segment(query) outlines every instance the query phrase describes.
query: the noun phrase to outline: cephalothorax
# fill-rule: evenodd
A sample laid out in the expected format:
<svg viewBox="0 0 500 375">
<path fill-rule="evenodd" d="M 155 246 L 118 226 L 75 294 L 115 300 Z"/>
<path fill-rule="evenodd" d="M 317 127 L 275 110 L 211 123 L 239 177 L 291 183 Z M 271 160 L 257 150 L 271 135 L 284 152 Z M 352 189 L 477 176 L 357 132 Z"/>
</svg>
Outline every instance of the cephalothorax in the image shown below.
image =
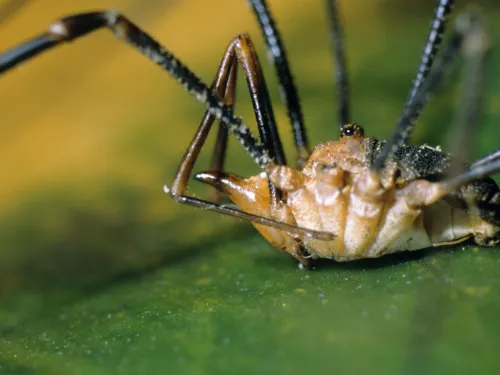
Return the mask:
<svg viewBox="0 0 500 375">
<path fill-rule="evenodd" d="M 485 201 L 494 206 L 500 202 L 500 191 L 492 180 L 485 178 L 452 190 L 446 184 L 430 181 L 444 173 L 449 167 L 449 157 L 438 150 L 428 146 L 408 147 L 402 150 L 382 175 L 372 172 L 371 165 L 372 147 L 379 143 L 374 138 L 354 137 L 344 137 L 340 140 L 319 145 L 301 169 L 274 165 L 266 169 L 267 173 L 245 179 L 227 173 L 215 172 L 206 172 L 195 175 L 196 179 L 212 185 L 224 193 L 235 203 L 245 211 L 260 215 L 268 211 L 273 219 L 301 227 L 335 234 L 335 238 L 326 241 L 300 234 L 292 234 L 268 226 L 256 225 L 260 233 L 274 246 L 287 252 L 300 259 L 304 252 L 314 258 L 332 258 L 339 261 L 376 257 L 395 252 L 458 243 L 473 237 L 481 245 L 492 245 L 498 243 L 499 221 L 497 207 L 481 210 L 480 205 L 475 205 L 471 211 L 466 201 L 480 202 Z M 435 169 L 435 173 L 419 176 L 427 171 L 418 170 L 418 164 L 405 168 L 404 163 L 405 159 L 419 154 L 429 158 L 432 153 L 436 164 L 425 168 Z M 268 187 L 268 178 L 283 194 L 280 202 L 273 207 Z"/>
<path fill-rule="evenodd" d="M 458 127 L 454 150 L 462 150 L 466 131 L 477 122 L 483 68 L 489 47 L 487 36 L 479 18 L 473 15 L 464 15 L 458 19 L 456 29 L 438 60 L 434 62 L 453 0 L 440 0 L 407 104 L 389 140 L 381 141 L 365 136 L 362 126 L 350 122 L 347 73 L 342 42 L 342 32 L 335 0 L 326 1 L 336 59 L 336 76 L 338 84 L 340 139 L 318 145 L 312 153 L 308 143 L 298 95 L 291 75 L 282 41 L 265 0 L 249 0 L 261 28 L 280 82 L 298 153 L 298 167 L 288 166 L 278 133 L 269 94 L 252 41 L 247 34 L 240 34 L 230 42 L 215 78 L 210 88 L 166 49 L 127 19 L 115 11 L 93 12 L 70 16 L 52 24 L 47 32 L 0 55 L 0 73 L 60 43 L 73 40 L 100 28 L 108 28 L 120 39 L 130 44 L 170 74 L 208 108 L 204 117 L 181 162 L 171 187 L 164 190 L 178 202 L 249 220 L 273 246 L 288 253 L 303 264 L 308 264 L 310 258 L 330 258 L 341 261 L 377 257 L 390 253 L 456 243 L 472 238 L 479 244 L 492 246 L 500 241 L 500 189 L 488 176 L 500 170 L 500 150 L 469 166 L 437 148 L 407 145 L 413 126 L 429 97 L 456 56 L 461 52 L 464 59 L 465 93 L 458 114 Z M 187 186 L 194 164 L 216 117 L 221 122 L 211 171 L 197 174 L 193 178 L 216 188 L 236 204 L 239 209 L 218 203 L 218 193 L 209 202 L 186 195 Z M 223 171 L 228 132 L 233 133 L 254 160 L 264 170 L 261 174 L 246 179 Z M 243 68 L 254 108 L 261 141 L 254 137 L 248 127 L 233 112 L 238 66 Z"/>
</svg>

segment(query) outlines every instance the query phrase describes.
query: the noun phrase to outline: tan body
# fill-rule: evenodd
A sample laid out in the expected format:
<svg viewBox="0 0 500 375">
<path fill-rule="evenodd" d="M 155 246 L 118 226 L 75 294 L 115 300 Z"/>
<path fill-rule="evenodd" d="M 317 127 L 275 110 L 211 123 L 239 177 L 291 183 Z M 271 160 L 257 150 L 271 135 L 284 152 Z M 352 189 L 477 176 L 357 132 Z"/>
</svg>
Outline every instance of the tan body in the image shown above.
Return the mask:
<svg viewBox="0 0 500 375">
<path fill-rule="evenodd" d="M 465 210 L 451 206 L 443 199 L 448 192 L 440 184 L 421 179 L 397 180 L 394 166 L 388 168 L 381 178 L 370 170 L 367 160 L 362 136 L 356 136 L 326 143 L 318 146 L 302 169 L 273 165 L 262 174 L 245 179 L 226 173 L 207 172 L 197 175 L 195 179 L 208 183 L 224 193 L 243 210 L 261 216 L 301 227 L 335 234 L 334 240 L 324 241 L 290 233 L 267 226 L 254 224 L 257 230 L 275 247 L 286 252 L 306 264 L 307 255 L 313 258 L 330 258 L 340 261 L 379 257 L 386 254 L 409 250 L 414 250 L 460 242 L 472 237 L 483 239 L 494 238 L 500 228 L 488 223 L 476 216 L 469 216 Z M 270 203 L 267 174 L 272 182 L 284 192 L 282 202 L 273 208 Z M 306 250 L 306 256 L 302 253 L 301 246 Z"/>
<path fill-rule="evenodd" d="M 73 41 L 104 27 L 167 72 L 206 108 L 203 118 L 181 161 L 171 187 L 163 188 L 176 202 L 251 221 L 270 243 L 307 265 L 309 257 L 333 258 L 340 261 L 377 257 L 390 253 L 460 242 L 472 236 L 479 244 L 494 245 L 500 241 L 500 188 L 488 176 L 500 172 L 500 149 L 460 171 L 440 164 L 450 158 L 442 153 L 429 155 L 427 146 L 406 146 L 414 124 L 452 59 L 462 49 L 465 60 L 463 111 L 458 112 L 460 134 L 467 142 L 458 144 L 458 151 L 464 150 L 469 143 L 467 135 L 477 119 L 483 75 L 489 42 L 481 20 L 473 14 L 467 14 L 457 20 L 455 31 L 440 59 L 433 68 L 433 62 L 443 35 L 446 19 L 453 1 L 445 0 L 439 2 L 411 94 L 402 115 L 384 149 L 372 148 L 374 138 L 365 138 L 362 127 L 349 122 L 347 75 L 343 53 L 341 26 L 334 1 L 329 1 L 328 10 L 337 61 L 336 73 L 338 84 L 340 140 L 321 145 L 311 154 L 304 125 L 300 102 L 279 33 L 265 1 L 250 0 L 276 69 L 293 131 L 300 169 L 284 166 L 286 159 L 279 135 L 261 65 L 248 33 L 238 34 L 229 44 L 210 88 L 167 49 L 127 18 L 114 10 L 81 13 L 62 18 L 50 25 L 47 31 L 0 54 L 0 74 L 60 44 Z M 218 204 L 218 195 L 210 201 L 187 195 L 187 186 L 193 167 L 215 119 L 221 121 L 212 164 L 215 172 L 200 173 L 195 178 L 211 185 L 227 195 L 241 210 Z M 258 166 L 264 170 L 263 174 L 246 179 L 222 172 L 228 133 L 232 133 Z M 260 141 L 233 111 L 238 66 L 244 71 L 260 136 Z M 451 174 L 437 183 L 429 180 Z M 374 150 L 380 153 L 374 161 Z"/>
</svg>

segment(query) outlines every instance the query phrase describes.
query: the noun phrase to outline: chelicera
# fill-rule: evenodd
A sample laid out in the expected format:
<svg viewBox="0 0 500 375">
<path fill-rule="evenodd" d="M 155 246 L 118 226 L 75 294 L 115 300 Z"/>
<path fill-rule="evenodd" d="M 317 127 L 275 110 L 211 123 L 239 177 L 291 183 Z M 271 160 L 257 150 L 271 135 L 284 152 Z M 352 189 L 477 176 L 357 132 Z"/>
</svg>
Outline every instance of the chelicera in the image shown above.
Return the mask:
<svg viewBox="0 0 500 375">
<path fill-rule="evenodd" d="M 0 72 L 4 73 L 20 63 L 60 44 L 76 39 L 101 28 L 106 28 L 166 71 L 208 109 L 179 166 L 172 185 L 164 190 L 177 202 L 248 220 L 275 247 L 287 253 L 306 266 L 314 258 L 330 258 L 339 261 L 378 257 L 391 253 L 457 243 L 473 238 L 477 244 L 492 246 L 500 241 L 500 190 L 489 176 L 500 170 L 500 150 L 468 166 L 437 148 L 407 145 L 413 126 L 432 93 L 457 56 L 464 56 L 465 94 L 459 112 L 459 134 L 463 134 L 477 122 L 481 84 L 489 45 L 485 30 L 479 17 L 468 14 L 459 17 L 455 29 L 439 56 L 438 52 L 453 0 L 439 0 L 415 80 L 403 112 L 387 142 L 367 137 L 362 126 L 353 122 L 349 111 L 347 70 L 343 46 L 343 33 L 335 0 L 326 1 L 336 62 L 335 69 L 339 102 L 340 139 L 319 145 L 311 152 L 306 132 L 298 94 L 287 60 L 284 45 L 265 0 L 250 0 L 251 7 L 258 21 L 279 79 L 297 150 L 297 166 L 288 166 L 279 135 L 267 86 L 250 36 L 244 33 L 237 36 L 229 43 L 211 87 L 205 84 L 175 56 L 128 19 L 115 11 L 93 12 L 73 15 L 52 24 L 46 32 L 0 55 Z M 195 179 L 214 187 L 235 203 L 238 208 L 220 204 L 217 193 L 210 202 L 187 195 L 187 186 L 193 166 L 216 118 L 220 123 L 211 171 L 195 174 Z M 233 134 L 263 172 L 255 176 L 243 178 L 223 170 L 228 133 Z M 244 72 L 258 125 L 260 142 L 233 111 L 237 71 L 240 65 Z M 457 141 L 455 151 L 460 150 L 462 143 Z"/>
</svg>

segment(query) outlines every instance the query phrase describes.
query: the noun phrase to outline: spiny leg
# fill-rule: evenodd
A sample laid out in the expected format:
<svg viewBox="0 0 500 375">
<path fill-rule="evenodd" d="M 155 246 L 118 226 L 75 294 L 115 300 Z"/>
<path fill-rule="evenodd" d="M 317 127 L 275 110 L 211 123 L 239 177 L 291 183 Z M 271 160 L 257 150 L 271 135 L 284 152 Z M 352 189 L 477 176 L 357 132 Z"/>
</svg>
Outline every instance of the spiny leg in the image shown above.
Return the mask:
<svg viewBox="0 0 500 375">
<path fill-rule="evenodd" d="M 253 159 L 256 164 L 262 168 L 270 164 L 272 160 L 265 149 L 242 122 L 222 100 L 184 64 L 155 40 L 122 15 L 112 10 L 111 11 L 82 13 L 67 17 L 50 25 L 48 31 L 0 55 L 0 74 L 39 54 L 63 43 L 69 42 L 102 28 L 110 29 L 119 40 L 128 44 L 166 71 L 182 85 L 184 89 L 192 95 L 200 102 L 206 106 L 208 111 L 218 119 L 223 121 Z"/>
<path fill-rule="evenodd" d="M 282 97 L 287 109 L 288 116 L 291 124 L 294 139 L 297 150 L 298 165 L 303 165 L 307 160 L 310 154 L 310 148 L 305 127 L 300 101 L 287 58 L 285 47 L 268 6 L 266 0 L 250 0 L 251 7 L 256 16 L 261 30 L 266 43 L 270 58 L 278 76 Z"/>
<path fill-rule="evenodd" d="M 439 182 L 433 182 L 421 179 L 412 181 L 405 187 L 398 191 L 396 202 L 385 214 L 385 225 L 379 229 L 378 238 L 396 240 L 420 214 L 423 207 L 432 205 L 455 192 L 462 187 L 482 181 L 487 177 L 500 171 L 500 159 L 492 162 L 485 164 Z M 500 223 L 500 192 L 493 182 L 495 189 L 480 193 L 482 201 L 477 202 L 478 213 L 469 213 L 469 217 L 478 215 L 485 222 L 470 221 L 477 224 L 472 225 L 472 230 L 476 243 L 490 246 L 498 242 Z M 470 194 L 478 197 L 472 188 Z M 378 251 L 382 251 L 382 247 L 378 246 Z M 463 237 L 460 241 L 467 238 Z"/>
<path fill-rule="evenodd" d="M 440 0 L 439 5 L 437 9 L 428 35 L 426 44 L 422 54 L 420 64 L 411 90 L 403 111 L 389 139 L 381 153 L 377 159 L 375 166 L 375 170 L 379 170 L 383 168 L 385 164 L 403 144 L 407 143 L 411 134 L 414 125 L 427 101 L 429 96 L 427 92 L 431 86 L 436 86 L 427 83 L 435 57 L 439 49 L 443 37 L 448 16 L 453 6 L 454 0 Z M 422 104 L 420 99 L 423 94 L 426 98 Z M 452 43 L 455 38 L 460 39 L 455 35 L 452 39 Z M 444 55 L 441 63 L 447 58 Z"/>
<path fill-rule="evenodd" d="M 171 189 L 165 187 L 165 191 L 173 197 L 177 202 L 200 208 L 251 221 L 255 223 L 272 227 L 283 231 L 305 235 L 314 238 L 319 237 L 324 240 L 333 238 L 332 234 L 323 232 L 313 231 L 251 214 L 243 211 L 192 197 L 186 195 L 188 183 L 192 170 L 215 119 L 213 115 L 207 110 L 194 137 L 184 155 L 179 166 Z M 241 35 L 233 40 L 225 53 L 213 84 L 214 89 L 220 96 L 224 91 L 226 104 L 232 106 L 234 101 L 237 67 L 237 60 L 242 62 L 251 90 L 251 96 L 260 107 L 255 110 L 257 120 L 262 128 L 261 134 L 271 146 L 272 142 L 269 136 L 268 125 L 264 123 L 267 113 L 261 109 L 266 106 L 256 98 L 263 93 L 256 93 L 263 83 L 255 81 L 256 69 L 252 68 L 255 61 L 248 53 L 250 46 L 248 36 Z M 279 149 L 274 151 L 271 155 L 282 153 Z M 276 197 L 276 190 L 274 190 L 274 197 Z"/>
<path fill-rule="evenodd" d="M 436 10 L 435 15 L 430 28 L 426 44 L 423 50 L 420 62 L 415 79 L 404 109 L 403 113 L 406 112 L 411 105 L 415 97 L 430 71 L 437 53 L 441 44 L 445 30 L 446 24 L 450 13 L 454 4 L 454 0 L 440 0 L 438 8 Z M 411 128 L 408 132 L 408 138 L 411 132 Z M 415 124 L 408 124 L 409 128 Z"/>
<path fill-rule="evenodd" d="M 400 223 L 412 223 L 420 213 L 421 208 L 431 204 L 451 193 L 457 188 L 472 181 L 476 178 L 480 178 L 488 174 L 494 173 L 496 166 L 490 164 L 487 170 L 479 168 L 470 174 L 460 174 L 462 180 L 455 180 L 455 177 L 449 178 L 444 177 L 444 181 L 435 183 L 424 180 L 418 180 L 411 182 L 397 194 L 401 197 L 396 200 L 396 204 L 385 214 L 385 221 L 390 224 L 380 228 L 379 238 L 397 238 L 407 226 Z M 475 30 L 471 28 L 465 28 L 457 25 L 455 33 L 450 40 L 441 58 L 436 64 L 421 87 L 409 109 L 410 118 L 418 114 L 441 79 L 452 60 L 474 36 Z M 369 173 L 356 181 L 353 191 L 360 200 L 368 205 L 381 204 L 383 200 L 383 189 L 381 189 L 381 173 L 386 160 L 381 161 L 380 154 Z M 375 221 L 367 221 L 370 226 L 368 232 L 375 228 Z"/>
<path fill-rule="evenodd" d="M 222 72 L 225 70 L 224 63 L 230 59 L 234 60 L 236 59 L 243 68 L 252 102 L 260 135 L 265 148 L 269 151 L 270 155 L 275 161 L 277 165 L 285 165 L 286 161 L 282 145 L 279 136 L 266 83 L 264 78 L 259 60 L 250 37 L 246 34 L 240 34 L 230 43 L 224 55 L 223 62 L 221 66 Z M 230 95 L 226 99 L 226 105 L 233 107 L 236 78 L 231 79 L 231 82 L 227 83 L 227 72 L 222 80 L 220 72 L 213 83 L 221 97 L 224 90 Z M 271 198 L 271 213 L 276 208 L 281 199 L 281 194 L 277 188 L 271 183 L 269 183 L 270 194 Z M 225 150 L 221 142 L 224 141 L 225 132 L 219 132 L 219 138 L 216 145 L 216 154 Z M 237 65 L 232 63 L 229 69 L 236 74 Z M 221 163 L 222 159 L 216 160 L 217 163 Z M 205 115 L 204 121 L 209 113 Z M 210 120 L 214 120 L 213 115 Z"/>
<path fill-rule="evenodd" d="M 288 115 L 290 119 L 294 136 L 295 142 L 298 152 L 299 165 L 306 161 L 310 153 L 307 137 L 303 122 L 303 117 L 296 87 L 295 87 L 286 56 L 284 47 L 272 16 L 265 1 L 257 0 L 250 0 L 252 9 L 255 13 L 267 45 L 268 51 L 273 54 L 272 60 L 277 72 L 285 103 L 288 109 Z M 221 125 L 218 130 L 217 139 L 212 160 L 212 171 L 222 171 L 227 147 L 227 130 Z M 215 200 L 220 199 L 219 193 L 214 195 Z"/>
<path fill-rule="evenodd" d="M 406 140 L 405 138 L 407 134 L 406 125 L 415 122 L 419 115 L 445 74 L 450 70 L 451 65 L 456 56 L 460 53 L 464 37 L 463 30 L 457 28 L 449 39 L 442 54 L 420 87 L 411 104 L 407 109 L 393 131 L 389 139 L 371 167 L 375 171 L 381 171 L 392 157 L 403 145 Z"/>
<path fill-rule="evenodd" d="M 177 202 L 249 220 L 255 223 L 265 225 L 292 233 L 303 234 L 307 236 L 326 238 L 333 238 L 332 234 L 308 230 L 276 221 L 228 207 L 192 197 L 186 195 L 188 183 L 195 163 L 212 127 L 215 117 L 207 110 L 197 131 L 183 157 L 177 171 L 171 189 L 165 188 L 166 192 L 172 196 Z M 246 56 L 249 47 L 247 37 L 241 34 L 231 42 L 225 53 L 213 84 L 214 89 L 220 96 L 224 91 L 226 104 L 233 102 L 236 79 L 237 60 L 243 61 L 245 70 L 251 91 L 256 89 L 255 83 L 255 70 L 249 69 L 250 56 Z M 263 119 L 264 115 L 257 107 L 255 110 L 258 121 Z M 263 103 L 256 101 L 262 108 Z M 254 100 L 256 95 L 251 95 Z M 247 52 L 241 52 L 245 48 Z M 273 194 L 272 188 L 269 193 Z M 263 134 L 266 134 L 264 129 Z"/>
<path fill-rule="evenodd" d="M 179 165 L 170 190 L 172 196 L 176 197 L 181 196 L 186 194 L 189 180 L 192 170 L 204 143 L 215 120 L 215 116 L 207 110 L 204 114 L 196 134 L 184 154 Z M 229 108 L 233 109 L 234 105 L 237 74 L 236 56 L 230 47 L 224 54 L 217 72 L 211 87 L 225 103 Z M 225 136 L 227 142 L 228 130 L 220 121 L 218 138 Z M 217 141 L 215 152 L 219 151 L 220 147 L 220 138 Z M 215 161 L 221 163 L 225 160 L 221 158 Z M 218 170 L 222 170 L 222 164 Z"/>
<path fill-rule="evenodd" d="M 269 52 L 272 57 L 272 61 L 277 73 L 283 99 L 287 107 L 287 111 L 291 124 L 295 143 L 298 155 L 298 164 L 303 165 L 309 156 L 310 149 L 304 124 L 304 120 L 296 86 L 295 86 L 286 55 L 286 51 L 280 35 L 268 6 L 264 0 L 250 0 L 251 7 L 256 16 L 267 46 Z M 213 163 L 214 170 L 222 170 L 227 144 L 227 132 L 221 126 L 218 133 L 215 151 L 214 152 Z"/>
<path fill-rule="evenodd" d="M 233 104 L 236 78 L 231 76 L 236 74 L 237 65 L 236 60 L 242 65 L 248 85 L 252 100 L 260 135 L 265 147 L 269 147 L 271 157 L 276 160 L 276 165 L 284 165 L 286 162 L 281 143 L 279 139 L 269 96 L 260 65 L 251 40 L 245 33 L 236 37 L 230 44 L 225 54 L 214 84 L 220 95 L 224 79 L 229 79 L 225 86 L 226 98 L 226 104 Z M 207 110 L 198 132 L 183 159 L 175 178 L 171 193 L 174 198 L 179 202 L 200 207 L 199 204 L 205 202 L 185 195 L 187 184 L 195 162 L 204 143 L 214 119 Z M 303 233 L 312 231 L 250 214 L 221 205 L 212 205 L 204 208 L 234 216 L 245 218 L 254 222 L 272 227 L 294 233 Z M 269 181 L 271 212 L 278 204 L 281 196 L 279 190 Z M 315 232 L 312 237 L 319 236 L 332 239 L 334 235 L 323 232 Z M 306 261 L 301 256 L 295 254 L 293 255 L 302 262 Z M 231 70 L 230 76 L 223 73 Z M 234 215 L 234 213 L 242 213 L 242 215 Z"/>
<path fill-rule="evenodd" d="M 462 189 L 463 198 L 468 207 L 468 216 L 479 216 L 488 223 L 494 225 L 489 227 L 482 224 L 473 229 L 476 242 L 484 244 L 492 244 L 497 242 L 497 231 L 494 226 L 498 227 L 500 223 L 500 192 L 497 186 L 487 177 L 500 171 L 500 160 L 498 151 L 491 156 L 481 160 L 470 169 L 464 171 L 463 166 L 451 167 L 445 172 L 440 182 L 432 182 L 424 180 L 418 180 L 411 182 L 399 192 L 399 196 L 404 202 L 399 208 L 402 215 L 398 216 L 398 220 L 404 220 L 405 212 L 410 217 L 423 207 L 433 204 L 447 196 Z M 460 121 L 466 122 L 462 126 L 472 127 L 479 114 L 480 102 L 480 94 L 482 78 L 472 79 L 469 75 L 482 77 L 485 66 L 489 44 L 484 27 L 480 19 L 470 14 L 465 14 L 457 18 L 457 29 L 463 34 L 462 50 L 465 62 L 463 74 L 464 84 L 462 102 L 457 112 L 465 118 Z M 457 151 L 461 144 L 452 147 Z M 431 74 L 429 80 L 433 79 Z"/>
<path fill-rule="evenodd" d="M 281 165 L 286 165 L 286 161 L 284 152 L 279 135 L 267 86 L 264 78 L 259 60 L 250 37 L 246 34 L 240 34 L 233 42 L 233 47 L 238 60 L 244 71 L 253 106 L 259 132 L 263 144 L 276 164 Z"/>
<path fill-rule="evenodd" d="M 349 86 L 348 73 L 345 55 L 344 35 L 342 26 L 340 21 L 340 17 L 337 4 L 337 0 L 326 0 L 327 15 L 328 17 L 330 29 L 330 37 L 336 63 L 334 65 L 334 74 L 337 87 L 339 126 L 340 132 L 342 133 L 344 127 L 350 120 Z"/>
<path fill-rule="evenodd" d="M 240 34 L 231 43 L 228 49 L 228 53 L 235 54 L 238 62 L 243 68 L 251 98 L 256 118 L 259 133 L 264 146 L 277 165 L 286 165 L 286 161 L 284 152 L 278 132 L 270 97 L 259 60 L 253 44 L 250 38 L 247 34 Z M 269 181 L 269 187 L 271 199 L 271 212 L 273 212 L 281 200 L 281 192 Z"/>
<path fill-rule="evenodd" d="M 105 11 L 78 14 L 65 18 L 52 24 L 47 32 L 24 43 L 0 55 L 0 73 L 6 72 L 19 64 L 36 56 L 43 52 L 63 43 L 71 41 L 102 28 L 106 28 L 113 32 L 117 38 L 130 45 L 167 72 L 200 102 L 204 104 L 209 112 L 224 123 L 235 136 L 257 165 L 265 169 L 272 169 L 275 164 L 267 151 L 258 141 L 249 129 L 217 95 L 178 59 L 147 34 L 126 18 L 115 11 Z M 332 240 L 333 234 L 305 229 L 249 214 L 238 210 L 190 197 L 180 197 L 179 202 L 247 220 L 279 229 L 291 233 L 324 240 Z M 199 130 L 195 136 L 199 145 L 203 144 L 207 136 L 199 136 Z"/>
</svg>

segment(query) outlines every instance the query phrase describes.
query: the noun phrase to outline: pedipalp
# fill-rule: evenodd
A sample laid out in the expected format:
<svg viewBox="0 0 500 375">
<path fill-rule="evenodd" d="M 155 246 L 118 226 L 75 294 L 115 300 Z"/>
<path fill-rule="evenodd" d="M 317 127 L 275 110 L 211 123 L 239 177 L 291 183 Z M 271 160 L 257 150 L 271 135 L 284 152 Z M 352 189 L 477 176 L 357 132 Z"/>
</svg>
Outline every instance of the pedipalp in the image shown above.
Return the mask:
<svg viewBox="0 0 500 375">
<path fill-rule="evenodd" d="M 279 134 L 269 93 L 258 57 L 250 37 L 241 33 L 230 42 L 210 88 L 168 50 L 122 15 L 114 11 L 84 13 L 70 16 L 52 24 L 47 32 L 0 55 L 0 73 L 60 44 L 74 40 L 101 28 L 106 28 L 165 70 L 206 108 L 203 118 L 181 161 L 170 188 L 165 185 L 165 191 L 177 202 L 250 221 L 272 245 L 286 252 L 303 264 L 316 257 L 331 258 L 341 261 L 375 257 L 394 252 L 460 242 L 473 236 L 477 243 L 492 245 L 500 241 L 500 189 L 488 176 L 500 171 L 499 150 L 469 166 L 434 147 L 407 145 L 413 126 L 431 96 L 461 52 L 464 60 L 464 89 L 457 117 L 457 137 L 449 149 L 461 152 L 480 113 L 483 78 L 489 46 L 481 20 L 471 16 L 462 17 L 441 54 L 437 55 L 453 0 L 440 0 L 427 39 L 415 80 L 400 118 L 388 142 L 365 136 L 363 127 L 350 121 L 349 87 L 342 28 L 336 0 L 326 0 L 335 60 L 334 70 L 339 102 L 340 139 L 318 145 L 311 153 L 298 94 L 281 37 L 265 0 L 251 0 L 250 4 L 259 24 L 279 80 L 297 152 L 298 167 L 288 166 Z M 193 175 L 195 180 L 208 184 L 229 197 L 239 208 L 219 204 L 218 195 L 214 195 L 214 202 L 187 195 L 187 189 L 194 165 L 216 118 L 221 122 L 212 161 L 213 170 Z M 263 172 L 248 179 L 224 171 L 228 132 L 232 133 Z M 240 65 L 244 72 L 259 133 L 259 140 L 234 112 L 237 70 Z"/>
</svg>

